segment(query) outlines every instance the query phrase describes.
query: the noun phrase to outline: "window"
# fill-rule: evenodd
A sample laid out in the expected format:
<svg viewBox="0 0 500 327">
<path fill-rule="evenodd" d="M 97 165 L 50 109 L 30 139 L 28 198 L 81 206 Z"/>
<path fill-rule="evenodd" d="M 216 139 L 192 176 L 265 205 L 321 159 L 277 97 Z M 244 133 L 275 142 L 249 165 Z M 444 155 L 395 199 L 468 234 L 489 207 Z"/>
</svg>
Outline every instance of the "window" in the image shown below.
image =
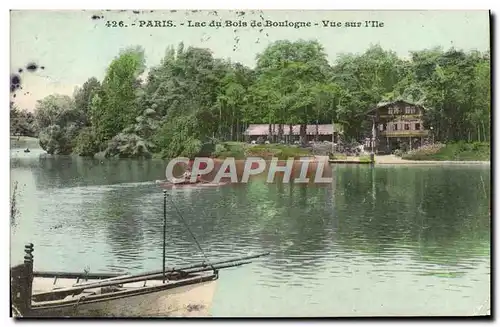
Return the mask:
<svg viewBox="0 0 500 327">
<path fill-rule="evenodd" d="M 399 112 L 399 108 L 395 107 L 392 107 L 388 109 L 388 114 L 398 114 Z"/>
<path fill-rule="evenodd" d="M 410 130 L 410 125 L 409 124 L 405 124 L 404 126 L 405 130 Z"/>
<path fill-rule="evenodd" d="M 379 127 L 380 132 L 381 131 L 385 131 L 386 129 L 386 124 L 380 124 Z"/>
<path fill-rule="evenodd" d="M 416 110 L 414 107 L 406 107 L 405 109 L 405 113 L 408 114 L 415 114 Z"/>
<path fill-rule="evenodd" d="M 396 131 L 398 130 L 398 125 L 397 124 L 393 124 L 393 130 Z"/>
<path fill-rule="evenodd" d="M 420 130 L 421 129 L 420 124 L 421 123 L 416 123 L 415 126 L 415 130 Z"/>
</svg>

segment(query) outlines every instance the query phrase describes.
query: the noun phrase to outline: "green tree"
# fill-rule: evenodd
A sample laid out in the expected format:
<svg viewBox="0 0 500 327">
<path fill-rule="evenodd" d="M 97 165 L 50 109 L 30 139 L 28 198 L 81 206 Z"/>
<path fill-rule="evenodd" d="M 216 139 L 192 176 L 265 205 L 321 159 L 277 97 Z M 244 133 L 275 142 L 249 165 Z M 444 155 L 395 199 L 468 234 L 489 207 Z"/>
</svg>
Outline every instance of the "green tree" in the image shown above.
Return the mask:
<svg viewBox="0 0 500 327">
<path fill-rule="evenodd" d="M 120 132 L 126 127 L 134 122 L 140 111 L 137 107 L 137 93 L 141 86 L 140 75 L 144 72 L 145 66 L 145 60 L 143 48 L 137 47 L 135 48 L 129 48 L 121 52 L 118 57 L 113 60 L 108 68 L 102 84 L 102 92 L 92 98 L 91 107 L 92 114 L 91 121 L 96 124 L 96 133 L 101 144 L 109 140 Z"/>
<path fill-rule="evenodd" d="M 318 94 L 315 90 L 318 83 L 324 83 L 327 78 L 330 69 L 324 49 L 317 41 L 310 41 L 300 40 L 295 42 L 285 41 L 277 41 L 266 48 L 263 53 L 257 56 L 257 65 L 256 69 L 257 79 L 257 85 L 254 89 L 260 102 L 267 102 L 266 111 L 270 123 L 277 118 L 281 124 L 285 123 L 290 124 L 297 123 L 301 124 L 300 133 L 301 142 L 305 143 L 306 124 L 315 121 L 314 109 L 318 103 Z"/>
<path fill-rule="evenodd" d="M 75 106 L 76 111 L 81 113 L 81 121 L 80 123 L 84 126 L 90 126 L 90 120 L 92 99 L 100 90 L 101 86 L 99 81 L 94 77 L 90 77 L 83 85 L 83 86 L 76 89 L 73 95 Z"/>
<path fill-rule="evenodd" d="M 381 101 L 390 97 L 395 87 L 400 81 L 405 73 L 405 64 L 393 51 L 385 51 L 378 45 L 373 45 L 362 54 L 342 54 L 336 61 L 332 70 L 333 76 L 333 80 L 341 89 L 338 101 L 338 121 L 343 123 L 345 132 L 349 137 L 360 138 L 369 128 L 369 122 L 367 122 L 365 114 L 367 110 L 372 108 Z"/>
<path fill-rule="evenodd" d="M 11 135 L 35 137 L 38 133 L 33 113 L 30 112 L 25 109 L 21 110 L 13 103 L 11 101 L 10 106 L 10 131 Z"/>
<path fill-rule="evenodd" d="M 41 147 L 50 154 L 70 154 L 75 144 L 75 140 L 81 127 L 78 123 L 81 117 L 79 112 L 75 108 L 73 99 L 68 95 L 50 95 L 39 101 L 37 103 L 34 115 L 36 124 L 40 130 L 39 137 L 39 142 Z"/>
</svg>

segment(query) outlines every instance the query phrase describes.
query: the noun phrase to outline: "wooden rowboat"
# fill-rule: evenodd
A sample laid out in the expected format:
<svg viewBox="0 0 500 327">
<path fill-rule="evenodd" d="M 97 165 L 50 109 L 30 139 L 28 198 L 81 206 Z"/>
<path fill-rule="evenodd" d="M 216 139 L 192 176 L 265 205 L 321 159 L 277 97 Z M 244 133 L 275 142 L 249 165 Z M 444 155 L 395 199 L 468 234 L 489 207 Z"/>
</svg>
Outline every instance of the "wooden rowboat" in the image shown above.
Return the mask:
<svg viewBox="0 0 500 327">
<path fill-rule="evenodd" d="M 163 181 L 157 180 L 156 183 L 157 184 L 161 187 L 165 189 L 172 189 L 193 188 L 208 188 L 222 186 L 230 184 L 230 182 L 210 183 L 212 182 L 200 182 L 192 183 L 188 182 L 184 183 L 172 183 L 167 181 Z"/>
<path fill-rule="evenodd" d="M 209 263 L 205 262 L 178 268 L 165 268 L 166 236 L 166 191 L 164 191 L 163 257 L 163 270 L 123 275 L 102 273 L 37 272 L 33 270 L 33 243 L 25 246 L 24 263 L 11 268 L 11 315 L 18 317 L 176 317 L 209 316 L 212 301 L 220 269 L 238 266 L 251 262 L 245 260 L 270 254 L 267 253 Z M 192 235 L 198 246 L 196 238 Z"/>
<path fill-rule="evenodd" d="M 13 316 L 27 317 L 208 317 L 220 269 L 238 266 L 250 262 L 241 260 L 267 255 L 267 253 L 222 261 L 212 264 L 202 263 L 180 268 L 166 269 L 165 273 L 161 271 L 155 271 L 133 275 L 121 275 L 105 273 L 88 274 L 84 273 L 42 272 L 33 272 L 33 244 L 25 246 L 25 263 L 11 268 L 11 291 Z"/>
<path fill-rule="evenodd" d="M 212 301 L 218 274 L 213 272 L 199 272 L 201 273 L 189 274 L 176 280 L 169 277 L 164 283 L 162 278 L 153 278 L 135 282 L 125 282 L 109 286 L 99 286 L 99 280 L 90 276 L 75 283 L 75 279 L 64 277 L 33 277 L 33 294 L 29 316 L 38 317 L 172 317 L 209 316 Z M 96 284 L 91 288 L 77 289 L 87 283 Z M 66 292 L 57 292 L 62 289 Z"/>
</svg>

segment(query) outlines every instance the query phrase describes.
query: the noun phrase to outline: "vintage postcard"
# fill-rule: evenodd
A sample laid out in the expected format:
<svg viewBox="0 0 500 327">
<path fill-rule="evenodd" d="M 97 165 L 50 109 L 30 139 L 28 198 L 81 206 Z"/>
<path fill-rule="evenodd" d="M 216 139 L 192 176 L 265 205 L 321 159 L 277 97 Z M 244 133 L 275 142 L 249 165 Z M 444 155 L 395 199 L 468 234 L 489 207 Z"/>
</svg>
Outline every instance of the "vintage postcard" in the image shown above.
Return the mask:
<svg viewBox="0 0 500 327">
<path fill-rule="evenodd" d="M 367 317 L 490 316 L 491 272 L 491 93 L 490 12 L 481 11 L 175 10 L 12 10 L 10 16 L 10 197 L 11 317 Z"/>
</svg>

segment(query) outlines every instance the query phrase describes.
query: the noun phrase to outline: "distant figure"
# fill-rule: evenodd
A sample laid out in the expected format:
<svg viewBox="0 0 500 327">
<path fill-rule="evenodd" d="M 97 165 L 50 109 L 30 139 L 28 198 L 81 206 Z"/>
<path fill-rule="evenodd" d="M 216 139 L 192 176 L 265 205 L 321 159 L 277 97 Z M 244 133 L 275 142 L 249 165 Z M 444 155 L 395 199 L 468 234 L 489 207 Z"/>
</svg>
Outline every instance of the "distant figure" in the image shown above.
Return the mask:
<svg viewBox="0 0 500 327">
<path fill-rule="evenodd" d="M 186 179 L 184 180 L 189 180 L 191 177 L 192 173 L 189 167 L 188 167 L 181 177 L 182 178 Z"/>
<path fill-rule="evenodd" d="M 24 150 L 25 153 L 29 153 L 30 152 L 29 148 L 28 148 Z"/>
<path fill-rule="evenodd" d="M 179 179 L 176 179 L 175 182 L 179 184 L 190 184 L 203 183 L 207 183 L 207 182 L 201 179 L 201 175 L 199 173 L 197 176 L 196 180 L 193 182 L 190 181 L 192 174 L 191 170 L 188 166 L 186 169 L 186 170 Z"/>
</svg>

